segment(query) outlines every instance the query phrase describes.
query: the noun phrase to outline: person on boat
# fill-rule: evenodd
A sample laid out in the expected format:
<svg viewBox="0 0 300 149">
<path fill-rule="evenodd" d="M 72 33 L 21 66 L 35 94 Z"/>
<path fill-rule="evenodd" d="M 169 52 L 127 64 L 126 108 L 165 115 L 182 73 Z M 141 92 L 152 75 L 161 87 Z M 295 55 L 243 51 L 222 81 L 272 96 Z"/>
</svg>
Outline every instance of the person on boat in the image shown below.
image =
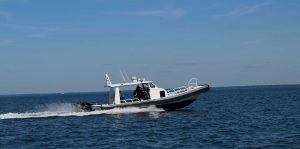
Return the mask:
<svg viewBox="0 0 300 149">
<path fill-rule="evenodd" d="M 142 94 L 143 99 L 147 100 L 150 99 L 149 91 L 145 90 L 143 90 L 141 94 Z"/>
<path fill-rule="evenodd" d="M 150 93 L 149 95 L 150 90 L 149 85 L 148 83 L 143 83 L 142 85 L 142 89 L 141 96 L 144 97 L 142 98 L 146 100 L 150 99 Z"/>
<path fill-rule="evenodd" d="M 121 103 L 125 103 L 126 98 L 125 97 L 121 91 L 120 92 L 120 99 Z"/>
<path fill-rule="evenodd" d="M 143 98 L 141 96 L 142 89 L 138 84 L 134 92 L 134 97 L 136 98 L 137 97 L 139 99 Z"/>
</svg>

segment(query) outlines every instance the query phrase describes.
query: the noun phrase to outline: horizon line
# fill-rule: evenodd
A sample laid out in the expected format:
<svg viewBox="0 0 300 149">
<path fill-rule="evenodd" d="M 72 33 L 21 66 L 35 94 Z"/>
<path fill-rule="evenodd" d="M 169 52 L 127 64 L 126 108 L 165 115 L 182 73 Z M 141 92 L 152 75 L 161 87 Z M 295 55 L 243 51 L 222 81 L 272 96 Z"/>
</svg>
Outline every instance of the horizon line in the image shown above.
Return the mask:
<svg viewBox="0 0 300 149">
<path fill-rule="evenodd" d="M 68 92 L 57 92 L 41 93 L 23 93 L 7 94 L 0 94 L 0 96 L 12 96 L 16 95 L 14 96 L 29 95 L 45 95 L 62 94 L 60 95 L 67 94 L 72 94 L 89 93 L 95 93 L 108 92 L 106 91 L 72 91 Z M 273 84 L 269 85 L 271 84 L 267 85 L 241 85 L 225 86 L 209 86 L 212 88 L 229 88 L 246 87 L 255 87 L 272 86 L 296 86 L 300 85 L 300 84 Z M 126 91 L 130 91 L 128 90 L 123 90 Z"/>
</svg>

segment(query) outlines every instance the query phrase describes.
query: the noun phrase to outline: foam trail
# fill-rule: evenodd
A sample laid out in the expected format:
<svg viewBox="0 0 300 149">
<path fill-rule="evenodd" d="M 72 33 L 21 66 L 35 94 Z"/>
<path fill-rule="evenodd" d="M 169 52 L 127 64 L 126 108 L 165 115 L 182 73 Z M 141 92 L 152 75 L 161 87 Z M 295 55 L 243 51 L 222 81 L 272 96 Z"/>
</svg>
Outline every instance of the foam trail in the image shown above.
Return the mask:
<svg viewBox="0 0 300 149">
<path fill-rule="evenodd" d="M 53 104 L 39 105 L 36 107 L 38 113 L 39 112 L 46 112 L 44 111 L 53 112 L 74 112 L 78 111 L 78 109 L 74 104 L 70 103 L 51 103 Z"/>
<path fill-rule="evenodd" d="M 65 104 L 52 104 L 44 106 L 46 111 L 39 112 L 13 113 L 0 114 L 0 119 L 17 119 L 34 118 L 38 118 L 57 117 L 76 116 L 96 115 L 107 114 L 122 114 L 131 113 L 150 112 L 160 112 L 165 110 L 161 109 L 160 109 L 153 106 L 145 108 L 132 107 L 126 108 L 117 108 L 109 110 L 103 110 L 88 112 L 76 112 L 77 110 L 76 106 L 72 104 L 67 104 L 63 103 Z M 44 108 L 39 108 L 39 110 L 43 109 Z"/>
</svg>

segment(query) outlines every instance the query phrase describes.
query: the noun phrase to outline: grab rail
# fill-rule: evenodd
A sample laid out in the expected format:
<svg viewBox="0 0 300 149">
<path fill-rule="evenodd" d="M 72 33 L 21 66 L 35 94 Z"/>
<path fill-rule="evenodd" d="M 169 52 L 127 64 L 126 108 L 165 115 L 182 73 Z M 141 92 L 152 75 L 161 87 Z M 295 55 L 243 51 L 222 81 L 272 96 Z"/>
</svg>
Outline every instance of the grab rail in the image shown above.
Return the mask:
<svg viewBox="0 0 300 149">
<path fill-rule="evenodd" d="M 180 87 L 176 88 L 175 88 L 167 90 L 166 90 L 169 95 L 172 94 L 170 95 L 175 94 L 179 94 L 187 91 L 189 89 L 185 86 Z"/>
<path fill-rule="evenodd" d="M 196 78 L 191 78 L 188 82 L 188 87 L 197 87 L 198 85 L 198 79 Z"/>
<path fill-rule="evenodd" d="M 187 86 L 184 86 L 180 87 L 167 90 L 166 90 L 169 95 L 179 94 L 185 92 L 189 90 L 194 89 L 198 87 L 198 79 L 196 78 L 192 78 L 188 81 Z"/>
</svg>

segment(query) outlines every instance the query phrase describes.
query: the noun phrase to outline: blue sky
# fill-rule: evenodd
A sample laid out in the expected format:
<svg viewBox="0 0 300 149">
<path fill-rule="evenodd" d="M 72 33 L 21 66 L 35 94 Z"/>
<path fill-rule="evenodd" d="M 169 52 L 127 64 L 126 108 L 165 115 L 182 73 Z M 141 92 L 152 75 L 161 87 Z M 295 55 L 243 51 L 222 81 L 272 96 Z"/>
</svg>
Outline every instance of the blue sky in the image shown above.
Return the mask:
<svg viewBox="0 0 300 149">
<path fill-rule="evenodd" d="M 67 0 L 0 0 L 0 94 L 67 92 L 104 91 L 104 72 L 110 73 L 113 82 L 122 81 L 118 70 L 125 70 L 129 74 L 154 80 L 161 87 L 175 87 L 185 84 L 190 77 L 197 77 L 201 83 L 207 83 L 213 86 L 265 85 L 280 84 L 300 84 L 300 0 L 234 0 L 236 1 L 210 0 L 205 1 L 197 0 L 181 1 L 175 0 Z"/>
</svg>

